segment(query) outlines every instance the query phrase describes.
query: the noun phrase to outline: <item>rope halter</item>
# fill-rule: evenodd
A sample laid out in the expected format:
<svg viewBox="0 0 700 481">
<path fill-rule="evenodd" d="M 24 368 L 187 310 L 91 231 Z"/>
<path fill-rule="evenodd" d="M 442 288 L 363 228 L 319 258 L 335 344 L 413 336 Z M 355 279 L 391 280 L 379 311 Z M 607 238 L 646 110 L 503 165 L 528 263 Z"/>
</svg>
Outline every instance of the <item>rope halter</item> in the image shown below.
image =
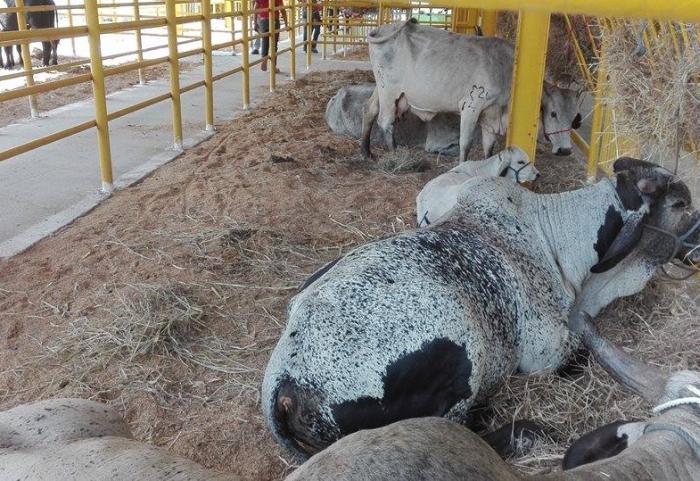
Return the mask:
<svg viewBox="0 0 700 481">
<path fill-rule="evenodd" d="M 700 226 L 700 217 L 684 234 L 677 235 L 667 230 L 645 223 L 644 227 L 672 238 L 674 243 L 674 247 L 670 255 L 666 257 L 663 264 L 671 263 L 678 268 L 688 271 L 687 275 L 679 277 L 673 276 L 666 271 L 665 267 L 661 267 L 664 274 L 671 279 L 676 280 L 685 280 L 700 271 L 699 267 L 675 263 L 673 261 L 683 247 L 692 250 L 696 249 L 700 246 L 686 240 L 697 231 Z"/>
<path fill-rule="evenodd" d="M 550 141 L 550 137 L 548 136 L 561 133 L 569 132 L 573 129 L 571 128 L 565 128 L 567 129 L 563 129 L 550 132 L 544 132 L 544 136 L 547 141 Z"/>
<path fill-rule="evenodd" d="M 521 167 L 517 169 L 510 166 L 510 164 L 507 166 L 506 170 L 510 170 L 514 172 L 515 174 L 515 178 L 517 183 L 520 183 L 520 173 L 526 168 L 532 164 L 529 160 L 527 163 L 526 163 Z"/>
<path fill-rule="evenodd" d="M 690 433 L 684 428 L 675 424 L 665 423 L 652 423 L 647 424 L 644 428 L 643 433 L 667 431 L 675 434 L 681 438 L 689 447 L 693 452 L 698 460 L 700 460 L 700 442 Z M 686 388 L 692 395 L 687 397 L 679 398 L 660 404 L 653 408 L 652 412 L 656 413 L 660 413 L 679 406 L 688 405 L 700 407 L 700 390 L 692 385 L 687 385 Z"/>
</svg>

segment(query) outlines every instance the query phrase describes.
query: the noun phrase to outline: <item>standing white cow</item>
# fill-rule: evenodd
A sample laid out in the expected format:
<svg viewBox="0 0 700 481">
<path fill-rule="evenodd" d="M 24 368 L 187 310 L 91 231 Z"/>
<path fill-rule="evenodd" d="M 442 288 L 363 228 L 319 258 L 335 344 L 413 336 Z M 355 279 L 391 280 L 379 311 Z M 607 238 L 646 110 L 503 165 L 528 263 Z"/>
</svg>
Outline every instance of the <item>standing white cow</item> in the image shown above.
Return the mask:
<svg viewBox="0 0 700 481">
<path fill-rule="evenodd" d="M 419 227 L 430 225 L 452 209 L 457 203 L 459 195 L 465 184 L 468 180 L 476 176 L 497 177 L 504 177 L 519 183 L 535 181 L 539 176 L 539 172 L 529 160 L 528 155 L 518 147 L 510 147 L 487 159 L 480 161 L 472 161 L 461 163 L 450 170 L 431 180 L 426 184 L 416 198 L 417 210 L 417 221 Z"/>
<path fill-rule="evenodd" d="M 513 46 L 507 41 L 499 38 L 469 37 L 418 24 L 414 18 L 402 23 L 384 25 L 372 31 L 368 37 L 370 59 L 378 87 L 368 102 L 363 117 L 362 151 L 366 158 L 370 156 L 370 133 L 375 120 L 383 131 L 386 143 L 391 149 L 395 148 L 393 133 L 396 118 L 410 111 L 424 121 L 429 121 L 440 112 L 451 112 L 460 114 L 460 162 L 465 160 L 472 142 L 477 123 L 481 124 L 482 142 L 485 156 L 490 157 L 498 134 L 504 134 L 507 126 L 514 52 Z M 543 134 L 552 144 L 552 152 L 558 155 L 571 155 L 570 129 L 580 126 L 581 117 L 577 110 L 577 93 L 546 84 L 542 100 Z"/>
</svg>

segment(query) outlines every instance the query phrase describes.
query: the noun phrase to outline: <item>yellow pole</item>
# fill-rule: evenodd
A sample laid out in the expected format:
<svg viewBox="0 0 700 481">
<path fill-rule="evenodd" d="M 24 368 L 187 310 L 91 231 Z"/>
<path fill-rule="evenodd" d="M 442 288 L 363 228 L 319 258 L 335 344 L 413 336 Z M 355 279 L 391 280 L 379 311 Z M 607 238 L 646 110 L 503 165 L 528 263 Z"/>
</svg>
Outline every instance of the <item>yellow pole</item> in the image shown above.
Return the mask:
<svg viewBox="0 0 700 481">
<path fill-rule="evenodd" d="M 276 76 L 277 46 L 275 41 L 275 37 L 277 32 L 276 25 L 277 8 L 275 4 L 275 0 L 268 0 L 268 10 L 269 14 L 268 21 L 268 33 L 267 31 L 269 48 L 268 55 L 270 60 L 269 79 L 269 91 L 274 93 L 276 86 Z"/>
<path fill-rule="evenodd" d="M 242 62 L 243 73 L 242 80 L 243 109 L 249 109 L 250 103 L 250 76 L 249 53 L 249 24 L 250 20 L 249 5 L 249 0 L 242 0 L 242 21 L 243 49 L 242 53 L 243 57 Z M 235 24 L 235 16 L 230 20 Z"/>
<path fill-rule="evenodd" d="M 172 105 L 174 148 L 177 150 L 182 150 L 182 123 L 179 72 L 179 65 L 177 39 L 176 10 L 176 5 L 175 0 L 165 0 L 167 29 L 168 37 L 168 53 L 170 68 L 170 85 Z"/>
<path fill-rule="evenodd" d="M 306 61 L 307 69 L 311 68 L 312 58 L 311 46 L 312 26 L 312 9 L 311 0 L 306 0 L 306 4 L 304 8 L 306 9 L 306 24 L 304 27 L 307 33 L 306 38 L 305 46 L 306 50 Z"/>
<path fill-rule="evenodd" d="M 25 82 L 27 87 L 31 87 L 34 86 L 34 79 L 32 71 L 32 62 L 29 48 L 30 44 L 29 41 L 21 42 L 21 57 L 25 74 Z M 16 8 L 21 9 L 16 12 L 18 23 L 18 30 L 23 31 L 27 29 L 26 13 L 24 11 L 24 0 L 16 0 Z M 29 96 L 30 114 L 32 118 L 36 118 L 39 116 L 36 98 L 33 94 Z"/>
<path fill-rule="evenodd" d="M 296 31 L 295 27 L 296 23 L 296 11 L 297 7 L 296 0 L 291 0 L 291 8 L 289 17 L 288 34 L 290 38 L 291 54 L 290 77 L 292 81 L 296 81 Z"/>
<path fill-rule="evenodd" d="M 322 47 L 322 59 L 325 60 L 327 59 L 327 29 L 328 25 L 332 25 L 332 19 L 327 16 L 327 11 L 323 5 L 322 7 L 322 12 L 325 14 L 322 22 L 322 26 L 324 30 L 324 35 L 325 36 L 321 37 L 323 42 Z M 320 1 L 322 0 L 317 0 Z"/>
<path fill-rule="evenodd" d="M 99 16 L 97 0 L 85 0 L 85 12 L 88 35 L 95 115 L 98 138 L 98 146 L 102 187 L 103 192 L 111 192 L 113 188 L 113 176 L 111 158 L 111 153 L 107 112 L 105 85 L 105 80 L 101 54 L 101 42 Z"/>
<path fill-rule="evenodd" d="M 231 26 L 231 34 L 232 42 L 235 42 L 236 37 L 235 30 L 235 21 L 233 16 L 232 15 L 230 24 Z M 233 0 L 231 0 L 231 12 L 235 12 L 235 4 Z M 236 47 L 235 43 L 232 47 L 232 55 L 236 57 Z"/>
<path fill-rule="evenodd" d="M 142 40 L 141 29 L 139 25 L 140 19 L 140 15 L 139 0 L 133 0 L 133 14 L 135 22 L 137 22 L 137 25 L 134 31 L 137 49 L 137 59 L 139 63 L 143 62 Z M 143 69 L 139 67 L 138 71 L 139 83 L 141 85 L 145 85 L 145 79 Z"/>
<path fill-rule="evenodd" d="M 519 15 L 518 28 L 510 105 L 509 123 L 507 141 L 507 146 L 517 146 L 526 152 L 533 162 L 535 158 L 541 101 L 544 77 L 550 19 L 550 13 L 539 13 L 520 11 Z"/>
<path fill-rule="evenodd" d="M 595 182 L 597 174 L 598 163 L 600 159 L 602 140 L 603 109 L 605 108 L 602 104 L 602 99 L 604 95 L 605 83 L 606 75 L 604 66 L 601 61 L 598 68 L 592 120 L 590 146 L 587 162 L 587 174 L 589 182 Z"/>
<path fill-rule="evenodd" d="M 213 88 L 213 70 L 212 47 L 211 20 L 211 7 L 210 0 L 201 0 L 202 22 L 202 38 L 204 53 L 205 94 L 206 124 L 206 132 L 214 132 L 214 111 Z"/>
<path fill-rule="evenodd" d="M 498 11 L 492 10 L 482 10 L 482 22 L 481 27 L 483 36 L 492 37 L 496 36 L 497 32 L 498 16 L 499 15 Z"/>
<path fill-rule="evenodd" d="M 69 27 L 73 27 L 73 17 L 71 5 L 71 0 L 66 0 L 66 4 L 68 7 L 67 13 Z M 75 37 L 71 37 L 71 43 L 73 56 L 75 57 L 77 56 L 76 51 L 75 41 Z"/>
</svg>

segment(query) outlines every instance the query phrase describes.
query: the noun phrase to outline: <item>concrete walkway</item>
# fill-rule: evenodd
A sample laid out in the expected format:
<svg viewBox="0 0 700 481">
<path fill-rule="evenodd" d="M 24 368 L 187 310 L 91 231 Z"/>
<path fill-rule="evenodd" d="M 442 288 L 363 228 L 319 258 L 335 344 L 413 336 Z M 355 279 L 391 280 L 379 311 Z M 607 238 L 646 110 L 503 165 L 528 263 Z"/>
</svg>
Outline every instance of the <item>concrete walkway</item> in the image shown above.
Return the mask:
<svg viewBox="0 0 700 481">
<path fill-rule="evenodd" d="M 0 258 L 14 255 L 92 209 L 107 196 L 98 190 L 100 183 L 96 131 L 92 129 L 0 163 Z M 125 188 L 181 153 L 172 149 L 171 103 L 167 100 L 109 123 L 115 188 Z M 95 118 L 93 104 L 90 99 L 43 113 L 41 118 L 22 121 L 0 129 L 0 151 Z M 182 95 L 183 132 L 186 150 L 212 135 L 205 132 L 204 89 L 199 88 Z M 242 74 L 237 74 L 215 82 L 215 119 L 217 123 L 229 121 L 242 112 Z M 107 101 L 110 112 L 168 92 L 169 84 L 167 78 L 109 94 Z M 325 60 L 316 55 L 311 69 L 307 71 L 304 53 L 298 48 L 297 59 L 297 77 L 312 71 L 344 69 L 370 69 L 369 62 Z M 251 98 L 253 105 L 268 93 L 268 76 L 256 66 L 251 72 Z M 240 65 L 241 56 L 218 55 L 214 57 L 214 75 Z M 203 79 L 203 65 L 181 74 L 181 87 Z M 288 82 L 291 53 L 285 53 L 279 61 L 283 73 L 277 76 L 278 86 Z"/>
</svg>

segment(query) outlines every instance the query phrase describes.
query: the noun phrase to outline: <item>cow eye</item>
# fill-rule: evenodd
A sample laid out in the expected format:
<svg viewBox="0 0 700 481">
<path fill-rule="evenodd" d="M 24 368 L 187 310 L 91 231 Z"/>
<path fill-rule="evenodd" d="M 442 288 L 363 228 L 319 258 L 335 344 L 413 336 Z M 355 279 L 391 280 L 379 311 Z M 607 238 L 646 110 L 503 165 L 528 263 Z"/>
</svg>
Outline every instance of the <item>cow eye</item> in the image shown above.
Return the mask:
<svg viewBox="0 0 700 481">
<path fill-rule="evenodd" d="M 551 117 L 553 118 L 557 118 L 557 113 L 555 112 L 551 112 Z"/>
<path fill-rule="evenodd" d="M 672 208 L 677 209 L 681 209 L 686 207 L 686 203 L 684 201 L 680 200 L 675 202 L 671 205 Z"/>
<path fill-rule="evenodd" d="M 519 166 L 520 165 L 524 165 L 526 163 L 523 161 L 518 161 Z"/>
</svg>

